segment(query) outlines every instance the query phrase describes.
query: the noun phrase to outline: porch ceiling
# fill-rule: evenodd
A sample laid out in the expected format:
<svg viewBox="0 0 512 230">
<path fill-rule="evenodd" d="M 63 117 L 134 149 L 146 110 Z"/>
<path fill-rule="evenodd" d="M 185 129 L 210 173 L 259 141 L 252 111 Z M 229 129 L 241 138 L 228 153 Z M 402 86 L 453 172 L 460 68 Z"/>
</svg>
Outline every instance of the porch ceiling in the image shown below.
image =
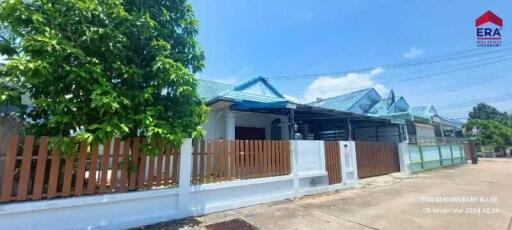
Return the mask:
<svg viewBox="0 0 512 230">
<path fill-rule="evenodd" d="M 390 124 L 391 120 L 386 118 L 382 118 L 358 114 L 342 111 L 307 105 L 297 104 L 294 110 L 294 118 L 295 122 L 323 122 L 346 123 L 348 117 L 350 117 L 351 124 L 355 127 L 361 126 L 362 127 L 376 126 Z M 261 113 L 266 113 L 280 115 L 290 115 L 290 109 L 284 108 L 258 108 L 244 109 L 236 108 L 237 110 Z"/>
</svg>

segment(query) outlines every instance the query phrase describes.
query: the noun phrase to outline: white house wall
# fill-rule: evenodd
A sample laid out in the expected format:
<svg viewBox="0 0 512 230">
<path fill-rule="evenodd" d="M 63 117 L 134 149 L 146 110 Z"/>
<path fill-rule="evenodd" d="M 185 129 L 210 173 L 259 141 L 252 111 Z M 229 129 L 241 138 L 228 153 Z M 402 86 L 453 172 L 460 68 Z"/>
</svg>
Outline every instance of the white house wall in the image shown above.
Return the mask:
<svg viewBox="0 0 512 230">
<path fill-rule="evenodd" d="M 208 139 L 224 139 L 226 136 L 226 109 L 219 109 L 215 110 L 211 110 L 208 114 L 208 120 L 203 126 L 206 132 L 206 136 L 204 136 Z"/>
<path fill-rule="evenodd" d="M 270 139 L 271 135 L 271 122 L 277 118 L 281 119 L 281 135 L 283 139 L 288 139 L 289 135 L 288 126 L 288 120 L 287 116 L 274 115 L 261 113 L 246 112 L 234 111 L 230 111 L 227 108 L 212 110 L 208 113 L 208 120 L 203 126 L 206 132 L 206 139 L 226 139 L 227 135 L 227 129 L 231 129 L 234 134 L 235 127 L 244 127 L 265 128 L 265 135 L 266 139 Z M 228 113 L 232 113 L 234 117 L 235 121 L 233 126 L 227 124 L 227 119 Z"/>
</svg>

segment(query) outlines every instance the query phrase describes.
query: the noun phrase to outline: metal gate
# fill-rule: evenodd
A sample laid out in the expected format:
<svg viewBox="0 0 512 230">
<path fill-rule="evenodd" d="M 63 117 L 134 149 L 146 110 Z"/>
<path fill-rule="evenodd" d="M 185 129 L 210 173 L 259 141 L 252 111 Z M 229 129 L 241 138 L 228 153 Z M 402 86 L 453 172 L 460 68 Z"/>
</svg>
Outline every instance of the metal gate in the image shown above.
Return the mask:
<svg viewBox="0 0 512 230">
<path fill-rule="evenodd" d="M 326 141 L 324 142 L 325 150 L 325 155 L 326 169 L 328 173 L 329 184 L 334 184 L 341 183 L 342 179 L 341 172 L 340 147 L 338 141 Z"/>
<path fill-rule="evenodd" d="M 382 175 L 400 171 L 397 144 L 390 142 L 356 142 L 356 153 L 357 157 L 358 177 L 360 178 L 364 178 Z"/>
</svg>

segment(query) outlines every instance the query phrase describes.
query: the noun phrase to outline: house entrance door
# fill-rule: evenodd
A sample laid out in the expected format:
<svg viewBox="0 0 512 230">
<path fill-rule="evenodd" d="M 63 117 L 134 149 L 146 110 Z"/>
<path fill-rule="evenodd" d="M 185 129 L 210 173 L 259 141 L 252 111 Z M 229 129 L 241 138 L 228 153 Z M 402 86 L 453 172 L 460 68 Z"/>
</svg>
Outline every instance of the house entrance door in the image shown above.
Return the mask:
<svg viewBox="0 0 512 230">
<path fill-rule="evenodd" d="M 245 127 L 236 127 L 235 130 L 235 138 L 239 140 L 265 140 L 265 128 Z"/>
</svg>

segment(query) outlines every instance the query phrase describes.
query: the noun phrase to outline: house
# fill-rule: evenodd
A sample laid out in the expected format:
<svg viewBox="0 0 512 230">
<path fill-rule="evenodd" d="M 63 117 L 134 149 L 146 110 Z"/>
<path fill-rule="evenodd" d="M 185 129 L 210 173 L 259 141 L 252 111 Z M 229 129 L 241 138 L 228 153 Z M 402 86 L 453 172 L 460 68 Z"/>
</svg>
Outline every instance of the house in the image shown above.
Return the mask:
<svg viewBox="0 0 512 230">
<path fill-rule="evenodd" d="M 406 133 L 410 137 L 432 138 L 439 137 L 443 138 L 448 137 L 460 137 L 462 134 L 462 123 L 440 116 L 433 105 L 411 107 L 403 96 L 396 96 L 393 90 L 390 91 L 388 96 L 384 98 L 373 88 L 368 88 L 353 92 L 325 99 L 320 99 L 307 105 L 310 105 L 362 114 L 370 116 L 391 119 L 392 123 L 397 124 L 402 130 L 401 132 Z M 378 127 L 373 130 L 376 134 L 374 136 L 378 139 L 380 133 L 385 133 L 390 131 L 391 127 Z M 371 128 L 366 128 L 368 129 L 356 131 L 356 135 L 367 135 L 371 132 Z"/>
<path fill-rule="evenodd" d="M 206 131 L 206 138 L 211 139 L 238 139 L 259 140 L 270 139 L 274 140 L 289 139 L 289 116 L 285 114 L 261 113 L 252 112 L 247 110 L 258 108 L 291 109 L 296 108 L 296 104 L 285 99 L 283 95 L 278 91 L 262 77 L 258 77 L 242 84 L 236 86 L 222 83 L 205 80 L 199 80 L 198 89 L 199 95 L 205 99 L 207 105 L 210 109 L 208 116 L 208 120 L 204 127 Z"/>
<path fill-rule="evenodd" d="M 199 95 L 205 99 L 210 110 L 207 123 L 203 125 L 208 139 L 239 139 L 258 140 L 269 139 L 273 140 L 292 139 L 323 140 L 362 140 L 373 141 L 380 140 L 399 141 L 403 139 L 404 134 L 398 123 L 393 123 L 391 119 L 365 115 L 362 110 L 381 99 L 377 92 L 373 90 L 363 91 L 336 99 L 342 101 L 350 101 L 343 104 L 345 107 L 330 106 L 326 104 L 301 104 L 289 101 L 273 86 L 264 77 L 258 77 L 238 85 L 233 85 L 199 79 L 198 90 Z M 358 102 L 357 106 L 353 106 L 354 102 Z M 340 104 L 333 101 L 333 105 Z M 378 132 L 373 132 L 377 128 Z"/>
</svg>

